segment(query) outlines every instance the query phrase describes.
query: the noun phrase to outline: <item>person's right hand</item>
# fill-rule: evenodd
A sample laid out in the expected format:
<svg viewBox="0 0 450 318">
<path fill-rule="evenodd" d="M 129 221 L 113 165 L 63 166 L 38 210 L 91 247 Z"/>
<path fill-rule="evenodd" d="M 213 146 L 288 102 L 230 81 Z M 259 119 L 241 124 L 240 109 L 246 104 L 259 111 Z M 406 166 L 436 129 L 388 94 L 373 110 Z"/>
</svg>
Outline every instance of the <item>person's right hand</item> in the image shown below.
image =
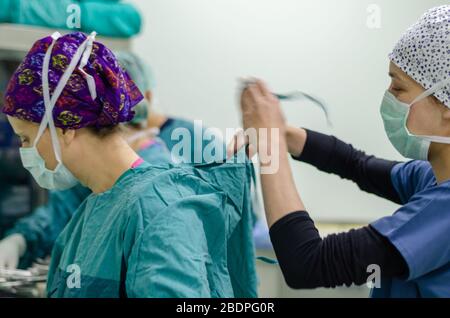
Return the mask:
<svg viewBox="0 0 450 318">
<path fill-rule="evenodd" d="M 24 253 L 26 249 L 26 241 L 24 237 L 20 234 L 13 234 L 0 241 L 0 269 L 16 269 L 18 265 L 20 258 Z"/>
<path fill-rule="evenodd" d="M 286 140 L 288 148 L 288 152 L 296 158 L 302 154 L 307 137 L 306 129 L 289 126 L 287 126 L 286 131 Z M 248 141 L 245 136 L 243 130 L 239 130 L 233 137 L 227 147 L 227 158 L 231 157 L 236 153 L 243 147 L 248 145 L 247 154 L 248 158 L 251 158 L 255 155 L 256 151 L 253 145 L 249 145 Z"/>
<path fill-rule="evenodd" d="M 307 137 L 307 133 L 305 129 L 296 127 L 288 126 L 286 130 L 286 139 L 289 153 L 295 157 L 297 157 L 301 155 L 303 151 L 306 141 Z"/>
</svg>

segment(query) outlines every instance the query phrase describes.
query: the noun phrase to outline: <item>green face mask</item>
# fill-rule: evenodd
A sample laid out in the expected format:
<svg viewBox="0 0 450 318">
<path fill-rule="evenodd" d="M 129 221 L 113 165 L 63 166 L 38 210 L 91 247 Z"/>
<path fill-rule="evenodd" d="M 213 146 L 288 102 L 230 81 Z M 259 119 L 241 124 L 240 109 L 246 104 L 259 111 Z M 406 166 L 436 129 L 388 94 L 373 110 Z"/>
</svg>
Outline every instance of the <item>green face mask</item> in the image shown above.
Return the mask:
<svg viewBox="0 0 450 318">
<path fill-rule="evenodd" d="M 421 100 L 429 96 L 446 85 L 450 82 L 450 78 L 441 82 L 419 95 L 411 104 L 407 104 L 400 101 L 388 91 L 384 95 L 380 110 L 387 136 L 392 144 L 400 154 L 407 158 L 421 160 L 428 160 L 428 153 L 431 142 L 450 144 L 450 137 L 435 136 L 417 135 L 412 134 L 408 129 L 406 125 L 410 109 L 411 106 Z"/>
<path fill-rule="evenodd" d="M 413 135 L 409 132 L 406 126 L 410 106 L 397 100 L 389 91 L 386 91 L 381 106 L 380 110 L 387 136 L 392 144 L 400 154 L 407 158 L 422 160 L 427 160 L 430 142 Z"/>
</svg>

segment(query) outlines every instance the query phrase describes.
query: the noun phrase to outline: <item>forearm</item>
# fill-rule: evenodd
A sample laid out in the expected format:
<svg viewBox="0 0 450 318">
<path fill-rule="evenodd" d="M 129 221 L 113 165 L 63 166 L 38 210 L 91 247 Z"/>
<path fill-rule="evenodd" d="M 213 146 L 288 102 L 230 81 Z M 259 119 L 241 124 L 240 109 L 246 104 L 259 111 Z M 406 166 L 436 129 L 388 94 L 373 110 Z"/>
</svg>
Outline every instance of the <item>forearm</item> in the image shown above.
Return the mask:
<svg viewBox="0 0 450 318">
<path fill-rule="evenodd" d="M 306 141 L 307 137 L 307 133 L 306 129 L 289 126 L 286 130 L 286 140 L 288 148 L 288 152 L 294 157 L 298 157 L 302 154 Z"/>
<path fill-rule="evenodd" d="M 50 253 L 53 247 L 54 242 L 80 204 L 89 193 L 88 189 L 78 185 L 71 189 L 63 191 L 50 191 L 47 204 L 36 208 L 31 214 L 17 221 L 14 227 L 7 234 L 19 233 L 26 239 L 26 252 L 24 256 L 24 263 L 28 263 L 37 258 L 44 257 Z"/>
<path fill-rule="evenodd" d="M 354 148 L 351 144 L 346 143 L 333 136 L 322 134 L 311 130 L 307 130 L 299 128 L 288 128 L 287 138 L 289 146 L 289 151 L 294 159 L 308 163 L 325 172 L 338 175 L 342 178 L 351 180 L 357 184 L 362 190 L 372 193 L 397 203 L 401 203 L 398 194 L 393 185 L 391 178 L 391 172 L 393 167 L 399 162 L 381 159 L 367 154 Z"/>
<path fill-rule="evenodd" d="M 305 210 L 304 205 L 297 191 L 292 174 L 291 168 L 289 164 L 287 152 L 287 146 L 284 138 L 281 138 L 278 149 L 279 153 L 279 168 L 273 173 L 261 173 L 261 182 L 265 208 L 266 215 L 269 227 L 277 221 L 292 211 Z"/>
<path fill-rule="evenodd" d="M 350 231 L 346 233 L 334 234 L 322 239 L 313 222 L 305 211 L 297 211 L 289 214 L 278 221 L 270 229 L 270 236 L 285 279 L 289 286 L 295 288 L 334 287 L 344 285 L 350 286 L 352 284 L 360 285 L 366 282 L 371 272 L 367 270 L 369 265 L 379 265 L 382 277 L 398 277 L 407 274 L 407 266 L 402 256 L 390 242 L 369 226 Z"/>
</svg>

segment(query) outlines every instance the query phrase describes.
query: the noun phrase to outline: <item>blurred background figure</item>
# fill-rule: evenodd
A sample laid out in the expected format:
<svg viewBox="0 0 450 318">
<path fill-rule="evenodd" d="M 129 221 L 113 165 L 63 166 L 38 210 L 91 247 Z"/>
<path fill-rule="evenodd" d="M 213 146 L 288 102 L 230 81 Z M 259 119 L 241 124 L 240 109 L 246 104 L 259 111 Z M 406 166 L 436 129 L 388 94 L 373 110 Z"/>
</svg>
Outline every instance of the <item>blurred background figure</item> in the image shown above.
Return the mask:
<svg viewBox="0 0 450 318">
<path fill-rule="evenodd" d="M 125 52 L 121 51 L 116 53 L 118 59 L 121 64 L 135 81 L 145 97 L 138 107 L 139 110 L 131 124 L 136 124 L 140 128 L 145 127 L 150 129 L 153 128 L 159 129 L 158 137 L 164 141 L 172 155 L 173 162 L 196 163 L 205 162 L 205 158 L 203 152 L 208 144 L 212 141 L 207 138 L 195 138 L 196 130 L 203 136 L 208 127 L 204 125 L 201 119 L 197 121 L 190 120 L 177 116 L 167 115 L 158 110 L 153 107 L 156 99 L 155 96 L 156 80 L 152 67 L 136 54 L 131 52 Z M 177 151 L 172 151 L 174 147 L 180 140 L 180 136 L 174 133 L 175 129 L 186 129 L 190 137 L 190 152 L 185 153 Z M 222 161 L 225 157 L 225 145 L 219 130 L 216 134 L 213 134 L 213 140 L 217 139 L 217 143 L 223 144 L 222 152 L 213 152 L 213 161 Z M 165 106 L 157 105 L 164 110 Z"/>
<path fill-rule="evenodd" d="M 43 36 L 56 28 L 69 30 L 75 28 L 88 32 L 95 30 L 104 36 L 108 36 L 113 47 L 129 49 L 129 39 L 139 33 L 142 27 L 142 18 L 138 9 L 132 4 L 120 1 L 72 1 L 68 0 L 54 1 L 42 1 L 12 0 L 14 1 L 0 1 L 0 98 L 3 102 L 3 96 L 8 80 L 29 48 L 37 37 Z M 21 165 L 17 146 L 19 142 L 6 120 L 5 114 L 0 114 L 0 237 L 4 236 L 6 230 L 12 227 L 16 220 L 28 214 L 36 207 L 43 204 L 47 201 L 47 191 L 39 188 L 30 175 Z"/>
</svg>

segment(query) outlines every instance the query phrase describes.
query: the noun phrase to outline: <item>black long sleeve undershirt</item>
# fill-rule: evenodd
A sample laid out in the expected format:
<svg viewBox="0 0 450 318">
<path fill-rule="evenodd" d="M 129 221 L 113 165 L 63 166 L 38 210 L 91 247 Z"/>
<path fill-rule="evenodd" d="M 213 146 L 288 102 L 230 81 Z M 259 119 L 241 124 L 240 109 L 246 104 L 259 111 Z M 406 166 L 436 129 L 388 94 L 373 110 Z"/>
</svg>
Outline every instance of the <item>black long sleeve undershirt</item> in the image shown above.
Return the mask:
<svg viewBox="0 0 450 318">
<path fill-rule="evenodd" d="M 333 136 L 327 135 L 307 129 L 307 139 L 302 154 L 298 157 L 293 156 L 294 159 L 311 164 L 320 170 L 325 172 L 337 174 L 342 178 L 352 180 L 358 185 L 360 189 L 387 199 L 396 203 L 402 204 L 391 180 L 391 169 L 399 162 L 386 160 L 374 157 L 366 154 L 362 151 L 356 150 L 353 146 L 342 141 Z"/>
<path fill-rule="evenodd" d="M 352 230 L 346 233 L 334 234 L 322 239 L 312 220 L 305 211 L 299 211 L 289 214 L 276 222 L 270 229 L 270 237 L 286 282 L 291 288 L 302 288 L 333 287 L 342 285 L 361 284 L 366 283 L 367 279 L 371 272 L 367 272 L 369 265 L 374 264 L 379 265 L 382 277 L 390 277 L 407 275 L 408 268 L 402 256 L 390 242 L 370 226 Z M 354 149 L 352 145 L 343 142 L 335 137 L 307 130 L 307 139 L 302 154 L 295 159 L 311 164 L 325 172 L 334 173 L 343 178 L 354 181 L 361 189 L 398 203 L 400 199 L 391 181 L 391 171 L 393 166 L 399 162 L 385 160 L 366 155 L 364 152 Z"/>
<path fill-rule="evenodd" d="M 374 264 L 378 265 L 382 277 L 404 276 L 407 272 L 407 266 L 402 256 L 390 242 L 369 226 L 343 233 L 330 235 L 323 239 L 319 235 L 313 221 L 305 211 L 298 211 L 290 214 L 277 221 L 270 229 L 270 235 L 274 249 L 286 282 L 292 288 L 306 288 L 346 286 L 353 284 L 360 285 L 366 283 L 367 279 L 373 272 L 367 272 L 369 265 Z"/>
</svg>

